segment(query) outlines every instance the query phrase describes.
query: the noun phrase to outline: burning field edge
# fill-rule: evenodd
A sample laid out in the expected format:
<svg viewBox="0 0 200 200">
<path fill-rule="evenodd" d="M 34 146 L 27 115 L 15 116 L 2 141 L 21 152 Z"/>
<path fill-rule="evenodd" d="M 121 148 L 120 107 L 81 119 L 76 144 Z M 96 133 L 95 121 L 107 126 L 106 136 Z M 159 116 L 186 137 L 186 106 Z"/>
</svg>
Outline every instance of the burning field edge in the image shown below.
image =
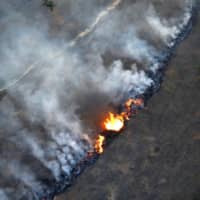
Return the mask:
<svg viewBox="0 0 200 200">
<path fill-rule="evenodd" d="M 129 119 L 135 115 L 138 111 L 146 106 L 148 101 L 152 96 L 154 94 L 159 91 L 161 84 L 163 80 L 163 76 L 166 68 L 175 51 L 178 44 L 182 41 L 189 35 L 191 31 L 193 26 L 195 26 L 198 13 L 200 5 L 200 3 L 196 2 L 192 9 L 191 14 L 190 20 L 188 22 L 183 28 L 182 32 L 180 32 L 177 38 L 172 46 L 167 48 L 165 52 L 162 52 L 167 56 L 162 60 L 158 60 L 160 67 L 155 75 L 150 71 L 146 72 L 148 75 L 156 84 L 146 89 L 145 93 L 141 96 L 136 96 L 138 97 L 128 99 L 123 105 L 119 106 L 123 112 L 120 112 L 121 115 L 124 111 L 128 112 L 128 117 L 123 118 L 125 127 Z M 88 156 L 83 160 L 72 170 L 72 174 L 70 178 L 65 176 L 64 175 L 60 182 L 55 183 L 54 187 L 47 191 L 42 195 L 41 200 L 52 200 L 57 195 L 63 192 L 71 186 L 72 186 L 77 177 L 90 165 L 94 164 L 101 154 L 104 148 L 110 144 L 115 138 L 119 136 L 122 131 L 123 133 L 123 128 L 119 128 L 118 132 L 113 130 L 108 131 L 106 130 L 101 133 L 97 134 L 96 145 L 98 146 L 94 146 L 94 152 L 88 152 Z M 126 104 L 129 100 L 133 101 L 127 109 Z M 134 101 L 137 100 L 141 100 L 140 104 L 135 104 Z"/>
</svg>

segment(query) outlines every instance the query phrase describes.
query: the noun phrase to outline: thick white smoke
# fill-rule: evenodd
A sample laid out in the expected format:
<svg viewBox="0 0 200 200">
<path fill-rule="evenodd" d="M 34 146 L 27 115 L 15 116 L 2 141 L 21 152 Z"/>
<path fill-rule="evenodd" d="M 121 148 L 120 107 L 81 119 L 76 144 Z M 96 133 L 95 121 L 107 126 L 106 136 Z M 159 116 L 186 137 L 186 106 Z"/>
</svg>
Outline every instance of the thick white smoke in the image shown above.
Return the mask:
<svg viewBox="0 0 200 200">
<path fill-rule="evenodd" d="M 146 74 L 150 71 L 156 75 L 157 71 L 162 65 L 161 61 L 165 58 L 166 49 L 172 47 L 179 34 L 189 22 L 193 3 L 189 1 L 172 1 L 179 6 L 166 16 L 162 10 L 169 9 L 172 2 L 163 3 L 162 7 L 157 7 L 150 1 L 145 0 L 139 1 L 119 0 L 100 2 L 92 0 L 80 1 L 69 0 L 56 2 L 55 10 L 51 12 L 43 6 L 41 1 L 3 0 L 0 4 L 0 25 L 2 32 L 0 38 L 0 125 L 1 151 L 0 172 L 1 176 L 0 185 L 0 200 L 37 199 L 54 187 L 54 183 L 71 176 L 72 169 L 92 150 L 93 139 L 100 127 L 98 123 L 101 115 L 111 109 L 112 105 L 120 105 L 126 98 L 141 95 L 150 87 L 157 83 Z"/>
</svg>

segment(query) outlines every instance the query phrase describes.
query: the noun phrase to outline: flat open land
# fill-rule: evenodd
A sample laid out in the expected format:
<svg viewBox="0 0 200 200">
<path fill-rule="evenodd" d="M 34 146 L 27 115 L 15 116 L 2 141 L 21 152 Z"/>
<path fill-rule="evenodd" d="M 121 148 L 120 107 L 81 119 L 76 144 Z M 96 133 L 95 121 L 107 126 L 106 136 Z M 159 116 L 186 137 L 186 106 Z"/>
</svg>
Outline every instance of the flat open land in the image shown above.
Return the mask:
<svg viewBox="0 0 200 200">
<path fill-rule="evenodd" d="M 56 198 L 56 200 L 200 200 L 200 98 L 200 16 L 191 33 L 178 47 L 171 61 L 167 67 L 165 78 L 160 91 L 151 98 L 146 109 L 142 110 L 135 118 L 131 120 L 123 134 L 114 141 L 106 150 L 106 151 L 94 165 L 87 168 L 85 172 L 77 179 L 76 183 L 63 194 Z"/>
</svg>

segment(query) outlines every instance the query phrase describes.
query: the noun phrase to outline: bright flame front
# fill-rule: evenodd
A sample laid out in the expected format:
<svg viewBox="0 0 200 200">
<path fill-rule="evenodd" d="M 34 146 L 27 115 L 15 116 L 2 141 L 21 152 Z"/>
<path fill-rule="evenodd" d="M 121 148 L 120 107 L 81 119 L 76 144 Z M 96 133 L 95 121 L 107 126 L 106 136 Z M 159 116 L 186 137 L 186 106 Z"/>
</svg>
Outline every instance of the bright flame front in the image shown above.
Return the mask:
<svg viewBox="0 0 200 200">
<path fill-rule="evenodd" d="M 104 120 L 103 125 L 103 130 L 105 131 L 109 131 L 120 132 L 123 128 L 125 124 L 125 121 L 129 120 L 132 115 L 132 106 L 135 106 L 136 108 L 144 105 L 143 99 L 139 99 L 129 98 L 124 104 L 124 111 L 119 114 L 115 114 L 111 112 L 108 113 L 108 117 Z M 104 149 L 104 145 L 106 142 L 106 136 L 99 134 L 95 142 L 94 147 L 96 153 L 101 154 L 103 153 Z"/>
<path fill-rule="evenodd" d="M 102 154 L 104 150 L 103 148 L 104 140 L 105 142 L 105 137 L 101 135 L 98 135 L 97 139 L 96 140 L 95 147 L 94 147 L 97 153 Z"/>
<path fill-rule="evenodd" d="M 121 130 L 124 126 L 124 120 L 123 116 L 116 114 L 114 114 L 110 112 L 109 113 L 108 119 L 107 117 L 104 123 L 105 129 L 111 131 L 117 131 L 117 132 Z"/>
</svg>

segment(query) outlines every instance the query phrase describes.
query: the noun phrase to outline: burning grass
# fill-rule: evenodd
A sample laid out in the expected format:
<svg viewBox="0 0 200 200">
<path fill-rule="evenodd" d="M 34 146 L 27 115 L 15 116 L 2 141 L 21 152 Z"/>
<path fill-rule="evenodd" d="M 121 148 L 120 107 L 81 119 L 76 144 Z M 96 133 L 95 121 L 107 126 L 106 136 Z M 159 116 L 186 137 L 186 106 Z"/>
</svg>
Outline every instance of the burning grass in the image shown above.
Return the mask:
<svg viewBox="0 0 200 200">
<path fill-rule="evenodd" d="M 144 104 L 143 99 L 140 98 L 136 99 L 130 98 L 125 102 L 123 111 L 121 113 L 117 113 L 109 112 L 108 113 L 107 117 L 104 119 L 103 124 L 103 133 L 98 134 L 98 135 L 95 141 L 94 146 L 95 152 L 98 154 L 102 154 L 104 151 L 104 144 L 106 143 L 106 139 L 108 136 L 107 132 L 109 132 L 111 134 L 117 134 L 121 132 L 125 125 L 125 122 L 129 120 L 132 115 L 138 108 L 143 107 Z"/>
</svg>

